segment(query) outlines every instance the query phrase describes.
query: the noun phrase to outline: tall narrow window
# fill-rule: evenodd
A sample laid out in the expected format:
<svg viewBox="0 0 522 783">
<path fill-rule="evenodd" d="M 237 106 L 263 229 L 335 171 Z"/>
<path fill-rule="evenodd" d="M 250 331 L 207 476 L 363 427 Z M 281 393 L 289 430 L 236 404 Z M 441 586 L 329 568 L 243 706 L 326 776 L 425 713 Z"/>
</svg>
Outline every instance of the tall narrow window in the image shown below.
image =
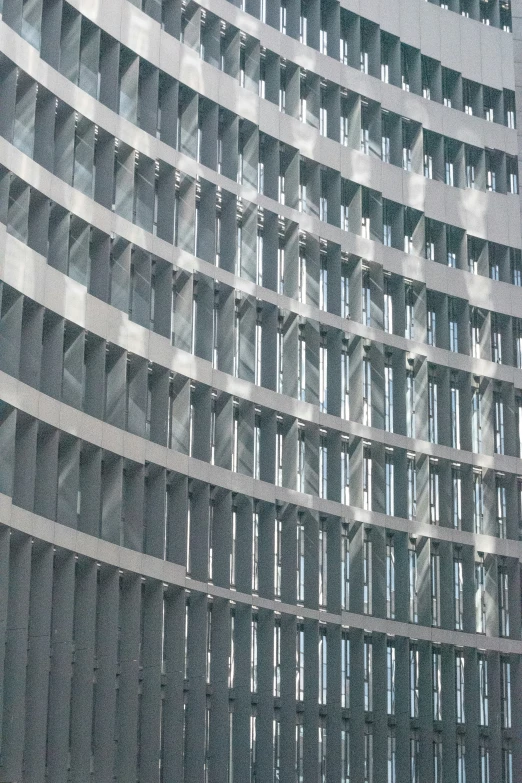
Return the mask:
<svg viewBox="0 0 522 783">
<path fill-rule="evenodd" d="M 502 779 L 503 783 L 513 783 L 514 780 L 513 775 L 513 754 L 510 740 L 505 740 L 502 750 Z"/>
<path fill-rule="evenodd" d="M 501 720 L 503 729 L 511 729 L 512 725 L 511 691 L 511 662 L 506 658 L 502 658 L 501 661 L 500 671 L 501 677 Z"/>
<path fill-rule="evenodd" d="M 415 382 L 413 369 L 408 368 L 406 374 L 406 433 L 408 437 L 415 438 L 416 434 L 415 417 Z"/>
<path fill-rule="evenodd" d="M 371 295 L 370 274 L 369 270 L 364 270 L 362 282 L 362 324 L 366 326 L 371 326 Z"/>
<path fill-rule="evenodd" d="M 522 320 L 516 317 L 513 321 L 514 344 L 515 350 L 515 360 L 517 369 L 522 367 Z"/>
<path fill-rule="evenodd" d="M 473 358 L 481 359 L 481 316 L 477 308 L 471 308 L 470 317 L 471 343 L 471 354 Z"/>
<path fill-rule="evenodd" d="M 239 401 L 234 398 L 233 405 L 233 427 L 232 450 L 232 471 L 237 472 L 238 468 L 239 424 Z"/>
<path fill-rule="evenodd" d="M 451 478 L 452 482 L 452 511 L 453 527 L 460 530 L 462 526 L 462 478 L 460 465 L 454 464 L 452 468 Z"/>
<path fill-rule="evenodd" d="M 455 352 L 459 352 L 458 333 L 458 312 L 456 303 L 454 299 L 450 299 L 448 304 L 449 326 L 449 339 L 450 351 Z"/>
<path fill-rule="evenodd" d="M 211 498 L 209 506 L 208 529 L 208 578 L 209 582 L 213 582 L 213 545 L 214 543 L 213 538 L 214 516 L 214 502 Z"/>
<path fill-rule="evenodd" d="M 390 42 L 383 36 L 381 36 L 381 80 L 385 83 L 389 83 L 389 70 L 390 48 Z"/>
<path fill-rule="evenodd" d="M 414 312 L 414 293 L 412 283 L 406 283 L 405 288 L 405 337 L 410 340 L 414 340 L 414 327 L 415 323 Z"/>
<path fill-rule="evenodd" d="M 273 759 L 274 779 L 274 783 L 279 783 L 280 779 L 281 742 L 281 725 L 280 720 L 278 717 L 273 720 Z"/>
<path fill-rule="evenodd" d="M 320 269 L 319 302 L 320 309 L 327 310 L 328 302 L 328 274 L 327 255 L 326 251 L 322 250 L 320 256 Z"/>
<path fill-rule="evenodd" d="M 304 624 L 298 623 L 296 630 L 296 701 L 304 701 L 304 682 L 305 660 L 305 639 Z"/>
<path fill-rule="evenodd" d="M 404 170 L 411 171 L 412 163 L 412 128 L 411 123 L 407 120 L 403 119 L 402 126 L 402 166 Z"/>
<path fill-rule="evenodd" d="M 298 716 L 296 726 L 296 783 L 303 783 L 304 777 L 304 725 L 300 716 Z"/>
<path fill-rule="evenodd" d="M 341 492 L 342 490 L 341 502 L 347 505 L 350 503 L 350 476 L 349 453 L 349 442 L 346 438 L 342 438 L 341 443 Z"/>
<path fill-rule="evenodd" d="M 297 603 L 304 603 L 305 568 L 305 527 L 302 513 L 298 515 L 298 519 L 296 528 L 297 534 Z"/>
<path fill-rule="evenodd" d="M 504 405 L 501 392 L 498 391 L 493 393 L 494 403 L 494 426 L 495 448 L 495 452 L 499 454 L 504 454 L 504 444 L 505 440 L 504 435 Z"/>
<path fill-rule="evenodd" d="M 349 391 L 350 383 L 349 378 L 350 366 L 348 348 L 348 343 L 344 340 L 341 353 L 341 379 L 342 389 L 341 412 L 342 417 L 346 420 L 348 420 L 350 415 L 349 396 Z"/>
<path fill-rule="evenodd" d="M 499 632 L 501 637 L 509 637 L 510 633 L 509 589 L 509 577 L 506 565 L 500 565 L 498 573 L 498 585 L 499 607 Z"/>
<path fill-rule="evenodd" d="M 321 519 L 319 526 L 319 599 L 319 603 L 321 607 L 325 607 L 327 604 L 327 576 L 328 570 L 327 555 L 328 528 L 326 519 Z"/>
<path fill-rule="evenodd" d="M 433 770 L 434 774 L 433 779 L 433 783 L 442 783 L 442 740 L 439 735 L 433 742 Z"/>
<path fill-rule="evenodd" d="M 371 724 L 366 724 L 364 738 L 364 783 L 374 783 L 373 770 L 373 737 Z"/>
<path fill-rule="evenodd" d="M 498 536 L 501 538 L 506 538 L 507 530 L 507 503 L 506 488 L 502 474 L 497 474 L 496 479 L 496 494 L 497 518 Z"/>
<path fill-rule="evenodd" d="M 261 385 L 262 375 L 262 336 L 263 332 L 262 321 L 262 309 L 257 307 L 255 333 L 255 374 L 254 383 L 257 385 Z"/>
<path fill-rule="evenodd" d="M 385 398 L 384 402 L 385 424 L 386 431 L 393 432 L 394 414 L 394 398 L 393 375 L 393 371 L 392 358 L 387 356 L 384 368 L 384 386 Z"/>
<path fill-rule="evenodd" d="M 391 287 L 391 281 L 389 276 L 385 276 L 384 281 L 384 330 L 388 333 L 393 333 L 393 303 Z"/>
<path fill-rule="evenodd" d="M 255 783 L 257 771 L 256 763 L 257 759 L 257 715 L 251 715 L 250 720 L 250 779 L 251 783 Z"/>
<path fill-rule="evenodd" d="M 319 496 L 326 499 L 328 496 L 328 457 L 327 436 L 325 431 L 321 430 L 319 448 Z"/>
<path fill-rule="evenodd" d="M 298 394 L 298 398 L 304 402 L 306 399 L 306 339 L 304 327 L 300 327 L 298 341 L 298 361 L 297 374 Z"/>
<path fill-rule="evenodd" d="M 461 735 L 457 735 L 457 783 L 466 783 L 466 757 L 465 753 L 466 749 L 465 742 L 465 738 Z"/>
<path fill-rule="evenodd" d="M 283 322 L 282 316 L 278 318 L 277 339 L 277 370 L 276 374 L 277 378 L 276 391 L 279 393 L 283 393 L 283 381 L 284 347 Z"/>
<path fill-rule="evenodd" d="M 438 443 L 438 384 L 436 376 L 431 372 L 428 379 L 428 418 L 429 438 L 431 443 Z"/>
<path fill-rule="evenodd" d="M 365 533 L 363 545 L 363 608 L 364 614 L 372 614 L 372 560 L 373 554 L 372 550 L 371 531 L 367 530 Z"/>
<path fill-rule="evenodd" d="M 343 609 L 348 610 L 349 606 L 350 564 L 350 553 L 349 528 L 347 524 L 343 522 L 341 534 L 341 604 Z"/>
<path fill-rule="evenodd" d="M 393 516 L 395 512 L 394 499 L 394 467 L 393 450 L 386 450 L 385 459 L 385 513 L 388 515 Z"/>
<path fill-rule="evenodd" d="M 429 462 L 429 491 L 430 513 L 430 520 L 431 524 L 438 525 L 440 520 L 439 509 L 440 511 L 439 494 L 439 469 L 438 460 L 431 458 Z"/>
<path fill-rule="evenodd" d="M 395 643 L 392 641 L 388 641 L 387 644 L 387 715 L 395 715 Z"/>
<path fill-rule="evenodd" d="M 235 678 L 235 612 L 234 605 L 231 605 L 230 612 L 230 632 L 229 647 L 228 670 L 228 687 L 233 689 Z M 209 675 L 206 682 L 210 682 L 210 655 L 211 651 L 210 632 L 209 630 L 208 652 L 209 662 Z"/>
<path fill-rule="evenodd" d="M 479 744 L 479 783 L 490 783 L 490 771 L 489 750 L 486 738 L 481 738 Z"/>
<path fill-rule="evenodd" d="M 319 633 L 319 689 L 318 687 L 319 704 L 326 705 L 327 701 L 327 634 L 325 626 L 320 626 Z"/>
<path fill-rule="evenodd" d="M 411 540 L 409 546 L 408 552 L 409 568 L 409 621 L 412 623 L 418 623 L 418 586 L 417 581 L 418 577 L 417 570 L 417 557 L 416 544 L 414 540 Z"/>
<path fill-rule="evenodd" d="M 253 615 L 251 623 L 250 640 L 250 689 L 252 693 L 257 693 L 257 615 Z"/>
<path fill-rule="evenodd" d="M 433 550 L 430 558 L 431 570 L 431 596 L 432 618 L 432 625 L 435 627 L 440 627 L 441 622 L 440 603 L 440 554 L 437 550 Z"/>
<path fill-rule="evenodd" d="M 417 503 L 416 476 L 416 468 L 415 455 L 408 454 L 407 459 L 407 472 L 408 502 L 408 519 L 413 519 L 416 517 Z"/>
<path fill-rule="evenodd" d="M 372 642 L 370 638 L 366 637 L 364 641 L 363 681 L 364 687 L 364 708 L 366 712 L 371 712 L 373 709 L 373 657 Z"/>
<path fill-rule="evenodd" d="M 305 493 L 305 470 L 306 462 L 305 458 L 306 440 L 305 428 L 302 424 L 298 426 L 297 439 L 297 491 Z"/>
<path fill-rule="evenodd" d="M 442 721 L 442 701 L 441 703 L 442 685 L 441 652 L 439 648 L 433 648 L 432 655 L 432 690 L 433 712 L 433 721 Z"/>
<path fill-rule="evenodd" d="M 456 268 L 457 264 L 457 251 L 458 245 L 457 240 L 456 233 L 451 226 L 446 226 L 447 254 L 447 263 L 448 267 L 452 268 Z M 453 182 L 448 182 L 446 176 L 446 184 L 453 184 Z"/>
<path fill-rule="evenodd" d="M 318 748 L 319 756 L 318 763 L 319 761 L 319 783 L 326 783 L 327 767 L 327 728 L 324 726 L 320 726 L 318 730 L 319 740 Z"/>
<path fill-rule="evenodd" d="M 420 746 L 420 742 L 417 734 L 415 731 L 410 738 L 410 773 L 411 783 L 420 783 L 420 770 L 419 766 Z"/>
<path fill-rule="evenodd" d="M 454 558 L 453 564 L 454 566 L 454 601 L 455 623 L 455 630 L 463 630 L 463 620 L 464 610 L 463 601 L 464 597 L 463 592 L 464 588 L 463 581 L 463 565 L 460 551 Z"/>
<path fill-rule="evenodd" d="M 494 363 L 502 364 L 502 336 L 499 319 L 496 313 L 491 313 L 491 337 L 492 359 Z"/>
<path fill-rule="evenodd" d="M 319 129 L 320 135 L 327 137 L 328 121 L 328 114 L 327 101 L 326 88 L 321 87 L 320 103 Z"/>
<path fill-rule="evenodd" d="M 327 412 L 327 397 L 328 375 L 328 366 L 327 362 L 328 358 L 327 341 L 327 334 L 322 332 L 319 347 L 319 406 L 322 413 Z"/>
<path fill-rule="evenodd" d="M 254 441 L 253 446 L 253 479 L 260 480 L 260 456 L 261 448 L 260 450 L 261 440 L 261 410 L 255 407 L 254 416 L 254 426 L 253 437 Z"/>
<path fill-rule="evenodd" d="M 299 263 L 298 286 L 298 298 L 300 302 L 306 302 L 307 265 L 306 252 L 304 241 L 302 239 L 299 246 Z"/>
<path fill-rule="evenodd" d="M 413 719 L 418 718 L 419 714 L 419 652 L 417 646 L 414 644 L 410 643 L 410 717 Z"/>
<path fill-rule="evenodd" d="M 479 717 L 480 725 L 486 727 L 489 725 L 489 697 L 488 674 L 488 661 L 485 653 L 481 653 L 478 657 L 479 700 Z"/>
<path fill-rule="evenodd" d="M 480 389 L 477 387 L 473 387 L 472 392 L 472 448 L 474 452 L 479 453 L 481 452 L 482 440 L 481 415 L 481 400 Z"/>
<path fill-rule="evenodd" d="M 430 305 L 427 309 L 427 344 L 435 346 L 436 344 L 436 311 L 434 307 Z"/>
<path fill-rule="evenodd" d="M 457 724 L 461 724 L 465 723 L 465 705 L 464 654 L 458 650 L 455 655 L 455 669 L 456 687 L 455 691 L 456 697 L 456 718 Z"/>
<path fill-rule="evenodd" d="M 285 259 L 285 247 L 283 242 L 280 238 L 278 249 L 278 293 L 283 294 L 284 292 Z M 280 175 L 279 181 L 280 185 L 280 199 L 281 203 L 284 203 L 284 176 Z"/>
<path fill-rule="evenodd" d="M 280 618 L 276 618 L 274 626 L 274 661 L 273 670 L 274 674 L 273 693 L 274 697 L 279 698 L 280 696 L 281 659 L 281 623 Z"/>
<path fill-rule="evenodd" d="M 372 506 L 372 463 L 371 448 L 368 444 L 363 447 L 363 506 L 364 510 L 371 510 Z"/>
<path fill-rule="evenodd" d="M 386 615 L 388 619 L 395 619 L 395 548 L 393 536 L 389 536 L 387 540 L 386 551 Z"/>
<path fill-rule="evenodd" d="M 486 633 L 486 585 L 485 587 L 486 574 L 484 562 L 482 558 L 477 562 L 475 564 L 475 597 L 476 619 L 476 629 L 477 633 Z"/>
<path fill-rule="evenodd" d="M 387 200 L 383 200 L 382 215 L 383 213 L 383 246 L 392 247 L 393 238 L 392 229 L 392 220 L 393 216 L 392 205 Z M 389 157 L 389 150 L 388 155 Z"/>
<path fill-rule="evenodd" d="M 341 731 L 341 783 L 350 783 L 350 732 L 347 723 L 343 723 L 343 727 Z"/>
<path fill-rule="evenodd" d="M 361 125 L 360 148 L 361 152 L 367 155 L 369 154 L 370 144 L 369 115 L 368 104 L 362 101 L 361 108 Z M 363 56 L 363 52 L 361 52 L 361 57 Z M 367 51 L 365 54 L 367 59 Z"/>
<path fill-rule="evenodd" d="M 452 378 L 450 388 L 451 425 L 452 447 L 457 449 L 461 449 L 460 426 L 460 392 L 456 380 Z"/>
<path fill-rule="evenodd" d="M 474 529 L 474 533 L 483 533 L 483 493 L 482 474 L 480 469 L 473 471 L 473 501 Z"/>
<path fill-rule="evenodd" d="M 282 535 L 282 521 L 279 515 L 277 513 L 274 523 L 274 589 L 275 597 L 279 598 L 281 594 L 281 563 L 282 557 L 281 553 Z"/>
<path fill-rule="evenodd" d="M 350 318 L 349 274 L 347 264 L 341 264 L 341 316 L 344 318 Z"/>
<path fill-rule="evenodd" d="M 344 708 L 349 708 L 350 704 L 350 644 L 349 633 L 343 630 L 341 638 L 341 706 Z"/>
<path fill-rule="evenodd" d="M 254 501 L 254 506 L 252 526 L 252 589 L 253 593 L 257 593 L 259 588 L 259 522 L 258 501 Z"/>
</svg>

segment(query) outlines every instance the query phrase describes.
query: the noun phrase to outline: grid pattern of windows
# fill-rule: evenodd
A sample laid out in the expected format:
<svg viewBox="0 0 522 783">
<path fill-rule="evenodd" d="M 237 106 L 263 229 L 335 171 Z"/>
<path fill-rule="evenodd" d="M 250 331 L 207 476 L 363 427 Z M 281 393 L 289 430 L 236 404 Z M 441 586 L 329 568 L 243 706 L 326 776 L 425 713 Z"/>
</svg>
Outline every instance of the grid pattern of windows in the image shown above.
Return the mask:
<svg viewBox="0 0 522 783">
<path fill-rule="evenodd" d="M 522 688 L 520 586 L 522 410 L 522 275 L 515 95 L 519 87 L 509 73 L 511 10 L 508 0 L 413 0 L 419 31 L 457 32 L 464 48 L 475 42 L 491 69 L 474 74 L 416 34 L 416 26 L 369 18 L 333 0 L 250 0 L 215 4 L 166 0 L 108 0 L 103 10 L 81 0 L 3 0 L 0 39 L 0 619 L 0 780 L 68 782 L 72 780 L 252 783 L 442 783 L 449 767 L 452 780 L 513 783 L 522 778 L 519 703 Z M 498 49 L 506 61 L 497 74 L 491 52 Z"/>
</svg>

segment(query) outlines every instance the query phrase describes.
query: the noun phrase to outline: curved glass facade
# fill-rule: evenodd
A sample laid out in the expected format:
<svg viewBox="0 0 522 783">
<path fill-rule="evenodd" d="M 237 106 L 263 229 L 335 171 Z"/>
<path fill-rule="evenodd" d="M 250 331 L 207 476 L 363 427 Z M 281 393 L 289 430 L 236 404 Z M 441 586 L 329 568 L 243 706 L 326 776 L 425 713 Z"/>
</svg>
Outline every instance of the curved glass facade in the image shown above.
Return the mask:
<svg viewBox="0 0 522 783">
<path fill-rule="evenodd" d="M 521 634 L 522 480 L 522 242 L 518 174 L 517 111 L 522 104 L 522 0 L 387 0 L 243 0 L 240 6 L 226 0 L 3 0 L 0 37 L 0 780 L 15 783 L 515 783 L 522 780 L 522 647 Z"/>
</svg>

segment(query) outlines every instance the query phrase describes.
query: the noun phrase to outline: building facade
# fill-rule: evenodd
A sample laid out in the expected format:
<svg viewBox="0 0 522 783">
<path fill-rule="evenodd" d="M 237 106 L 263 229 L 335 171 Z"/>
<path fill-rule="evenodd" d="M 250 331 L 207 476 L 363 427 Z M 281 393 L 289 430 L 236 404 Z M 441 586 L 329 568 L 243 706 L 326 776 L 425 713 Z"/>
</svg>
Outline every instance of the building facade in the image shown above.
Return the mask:
<svg viewBox="0 0 522 783">
<path fill-rule="evenodd" d="M 522 240 L 518 178 L 522 100 L 522 0 L 356 0 L 56 0 L 3 0 L 0 43 L 0 777 L 1 783 L 520 783 L 522 779 L 522 644 L 521 635 L 522 477 Z"/>
</svg>

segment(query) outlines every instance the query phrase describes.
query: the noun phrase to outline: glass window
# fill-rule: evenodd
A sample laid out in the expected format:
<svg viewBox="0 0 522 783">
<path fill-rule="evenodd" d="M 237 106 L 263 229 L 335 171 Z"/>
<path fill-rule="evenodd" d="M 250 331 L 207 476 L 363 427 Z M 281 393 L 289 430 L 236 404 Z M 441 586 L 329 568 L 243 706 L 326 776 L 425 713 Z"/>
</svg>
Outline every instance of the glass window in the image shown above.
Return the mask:
<svg viewBox="0 0 522 783">
<path fill-rule="evenodd" d="M 463 565 L 461 555 L 457 554 L 454 558 L 454 600 L 455 622 L 455 630 L 463 630 L 463 616 L 464 612 L 463 601 Z"/>
<path fill-rule="evenodd" d="M 363 544 L 363 608 L 364 614 L 372 614 L 372 544 L 370 531 L 366 531 Z"/>
<path fill-rule="evenodd" d="M 393 641 L 388 641 L 387 646 L 387 715 L 395 715 L 395 645 Z"/>
<path fill-rule="evenodd" d="M 393 516 L 394 514 L 394 469 L 393 452 L 389 451 L 386 451 L 385 460 L 385 514 Z"/>
<path fill-rule="evenodd" d="M 432 652 L 432 685 L 433 707 L 433 720 L 438 721 L 442 720 L 442 714 L 441 695 L 442 691 L 441 680 L 441 653 L 438 648 L 434 648 Z"/>
<path fill-rule="evenodd" d="M 488 726 L 489 722 L 489 698 L 488 675 L 488 663 L 486 655 L 482 653 L 478 657 L 479 698 L 479 709 L 480 711 L 479 718 L 481 726 Z"/>
<path fill-rule="evenodd" d="M 486 575 L 485 566 L 482 559 L 475 563 L 475 596 L 476 618 L 476 629 L 477 633 L 486 633 L 486 592 L 485 583 Z"/>
<path fill-rule="evenodd" d="M 350 704 L 350 641 L 348 631 L 343 631 L 341 638 L 341 706 L 344 708 L 349 708 Z"/>
<path fill-rule="evenodd" d="M 410 644 L 410 718 L 418 718 L 419 714 L 419 654 L 417 646 L 413 644 Z"/>
<path fill-rule="evenodd" d="M 349 529 L 348 525 L 345 522 L 342 526 L 341 539 L 341 586 L 342 598 L 341 603 L 343 609 L 348 610 L 349 606 L 350 567 L 350 552 Z"/>
<path fill-rule="evenodd" d="M 390 728 L 388 732 L 388 741 L 387 764 L 387 779 L 388 783 L 396 783 L 396 743 L 395 732 L 393 728 Z"/>
<path fill-rule="evenodd" d="M 509 660 L 504 657 L 501 661 L 501 706 L 502 728 L 506 729 L 510 729 L 512 725 L 511 694 L 511 664 Z"/>
<path fill-rule="evenodd" d="M 456 652 L 455 657 L 456 697 L 456 719 L 458 724 L 462 724 L 465 723 L 465 694 L 464 671 L 465 662 L 464 659 L 464 654 L 461 652 Z"/>
<path fill-rule="evenodd" d="M 364 708 L 366 712 L 371 712 L 373 709 L 373 668 L 372 643 L 371 639 L 366 638 L 364 642 Z"/>
<path fill-rule="evenodd" d="M 320 626 L 319 633 L 319 685 L 318 692 L 319 704 L 326 705 L 327 701 L 327 634 L 325 626 Z"/>
<path fill-rule="evenodd" d="M 432 617 L 432 625 L 435 627 L 440 627 L 441 622 L 440 603 L 440 554 L 437 550 L 431 552 L 431 595 Z"/>
<path fill-rule="evenodd" d="M 393 536 L 389 536 L 387 540 L 386 551 L 386 610 L 388 619 L 395 619 L 395 549 Z"/>
<path fill-rule="evenodd" d="M 418 596 L 417 573 L 417 554 L 415 541 L 411 541 L 409 545 L 409 619 L 411 623 L 418 623 Z"/>
</svg>

